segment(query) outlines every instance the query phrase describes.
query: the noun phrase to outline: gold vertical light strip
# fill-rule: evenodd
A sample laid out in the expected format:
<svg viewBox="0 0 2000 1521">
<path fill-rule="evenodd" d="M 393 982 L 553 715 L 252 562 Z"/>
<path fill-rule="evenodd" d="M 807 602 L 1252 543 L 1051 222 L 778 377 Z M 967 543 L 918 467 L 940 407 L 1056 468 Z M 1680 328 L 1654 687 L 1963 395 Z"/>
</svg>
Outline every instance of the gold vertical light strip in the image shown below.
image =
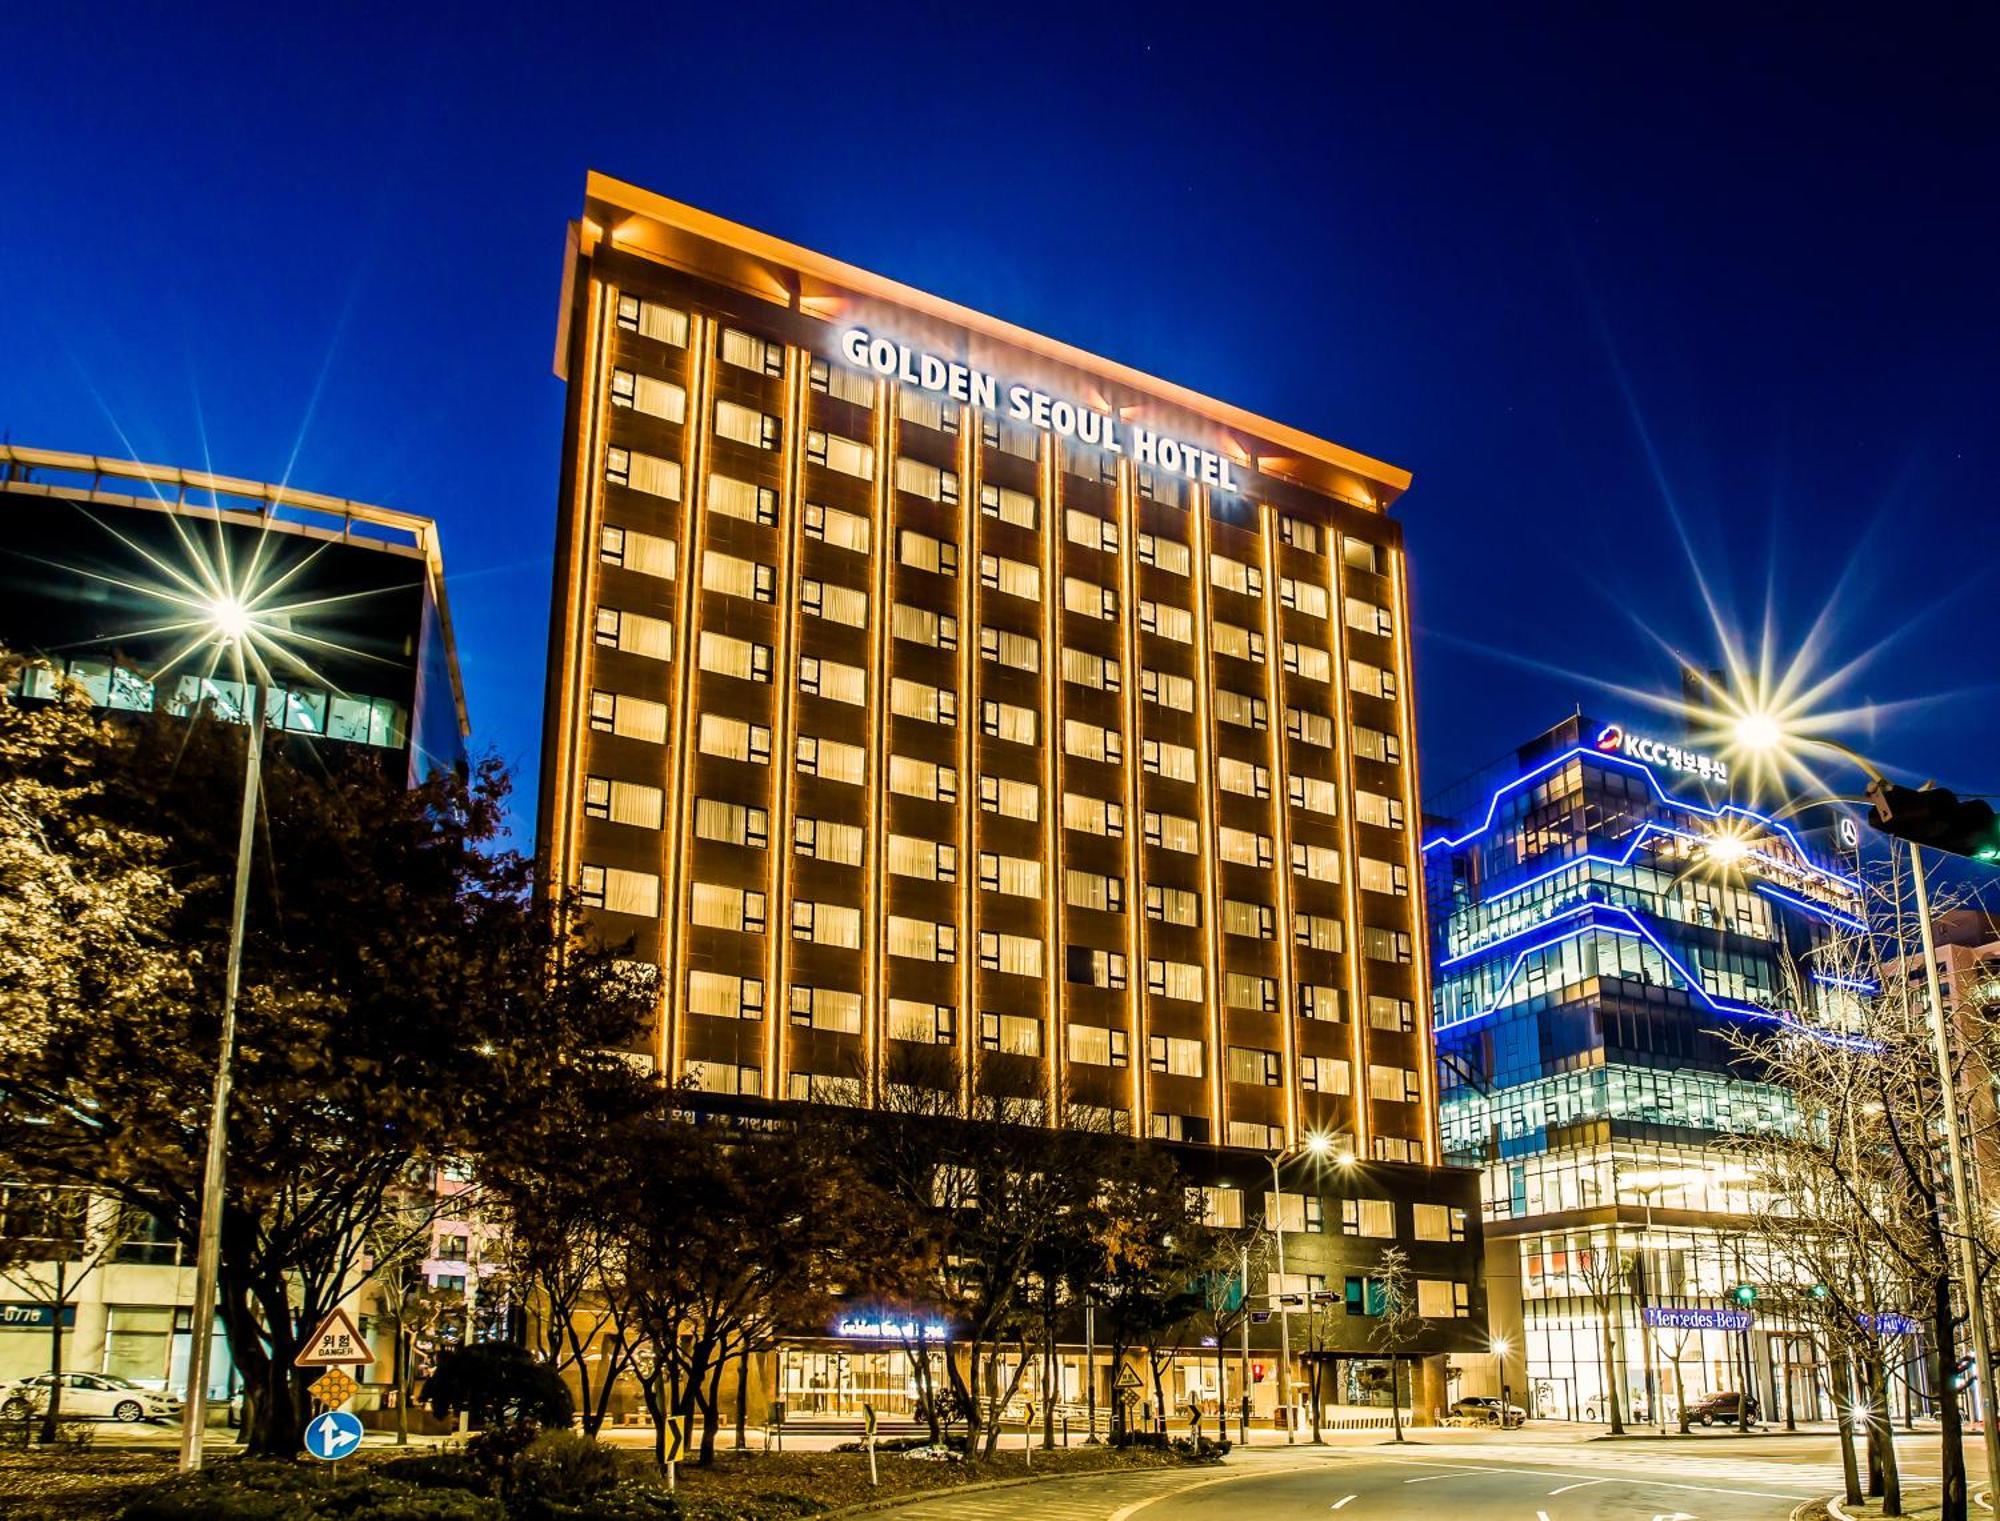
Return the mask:
<svg viewBox="0 0 2000 1521">
<path fill-rule="evenodd" d="M 1351 1084 L 1358 1156 L 1369 1156 L 1373 1125 L 1367 1066 L 1366 1008 L 1362 977 L 1363 927 L 1360 915 L 1357 880 L 1359 852 L 1353 789 L 1351 700 L 1340 572 L 1342 534 L 1333 524 L 1323 524 L 1329 604 L 1327 622 L 1332 644 L 1331 718 L 1333 723 L 1337 773 L 1336 790 L 1344 858 L 1341 862 L 1342 892 L 1346 916 L 1343 959 L 1347 968 L 1353 1069 Z"/>
<path fill-rule="evenodd" d="M 1141 853 L 1139 777 L 1141 752 L 1141 703 L 1136 623 L 1138 592 L 1136 539 L 1138 528 L 1133 466 L 1123 457 L 1116 462 L 1116 519 L 1119 534 L 1121 703 L 1125 720 L 1124 749 L 1121 767 L 1124 825 L 1121 834 L 1124 850 L 1126 882 L 1126 998 L 1130 1012 L 1133 1121 L 1134 1136 L 1149 1135 L 1150 1051 L 1144 935 L 1144 888 L 1140 868 Z"/>
<path fill-rule="evenodd" d="M 1192 585 L 1195 597 L 1197 754 L 1200 758 L 1201 859 L 1207 907 L 1205 918 L 1210 965 L 1204 980 L 1204 996 L 1209 1012 L 1213 1144 L 1223 1144 L 1227 1133 L 1226 1068 L 1221 982 L 1223 975 L 1220 872 L 1217 860 L 1218 810 L 1216 799 L 1216 752 L 1212 708 L 1213 670 L 1208 521 L 1209 495 L 1206 488 L 1187 485 L 1188 511 L 1192 521 Z"/>
<path fill-rule="evenodd" d="M 603 515 L 603 401 L 608 383 L 604 359 L 615 294 L 593 278 L 589 283 L 588 354 L 581 379 L 584 399 L 571 495 L 568 553 L 570 562 L 563 619 L 563 670 L 557 686 L 557 732 L 563 736 L 559 772 L 550 789 L 555 799 L 550 854 L 552 891 L 565 894 L 578 879 L 580 867 L 580 829 L 588 708 L 584 690 L 589 683 L 591 591 L 598 575 L 598 557 L 592 550 Z M 656 1026 L 662 1010 L 655 1008 Z"/>
<path fill-rule="evenodd" d="M 886 847 L 888 744 L 889 736 L 887 668 L 888 619 L 878 616 L 871 629 L 867 685 L 869 748 L 865 807 L 870 826 L 864 849 L 862 901 L 865 920 L 863 1008 L 867 1096 L 870 1107 L 880 1104 L 883 1030 L 886 1017 L 885 979 L 883 970 L 887 896 Z M 870 600 L 879 613 L 886 602 L 890 583 L 888 545 L 894 484 L 893 455 L 896 423 L 890 412 L 886 383 L 878 381 L 873 419 L 874 476 L 871 485 L 871 560 L 873 571 Z"/>
<path fill-rule="evenodd" d="M 673 802 L 671 829 L 662 841 L 667 854 L 663 874 L 671 884 L 663 899 L 663 947 L 672 936 L 673 954 L 663 969 L 666 1001 L 661 1072 L 667 1083 L 679 1081 L 686 1042 L 685 997 L 681 984 L 687 959 L 688 917 L 683 908 L 694 810 L 689 795 L 693 785 L 694 699 L 702 557 L 706 527 L 708 437 L 713 413 L 715 374 L 713 319 L 697 313 L 690 316 L 689 338 L 690 390 L 697 398 L 694 414 L 684 429 L 684 469 L 678 569 L 680 573 L 672 711 L 670 716 L 676 784 L 668 789 Z"/>
<path fill-rule="evenodd" d="M 954 606 L 959 636 L 954 660 L 959 814 L 958 850 L 960 1007 L 957 1021 L 962 1112 L 971 1113 L 978 1042 L 977 1015 L 978 977 L 976 832 L 980 807 L 976 761 L 977 702 L 974 687 L 977 629 L 974 595 L 977 582 L 976 536 L 981 417 L 969 406 L 961 408 L 956 460 L 959 479 L 958 521 L 953 526 L 958 556 Z"/>
<path fill-rule="evenodd" d="M 800 585 L 803 551 L 800 545 L 804 470 L 804 451 L 810 351 L 794 346 L 787 346 L 782 476 L 778 508 L 779 565 L 777 614 L 780 657 L 777 662 L 772 775 L 768 797 L 777 828 L 767 832 L 773 857 L 770 873 L 771 896 L 766 911 L 769 978 L 764 1004 L 765 1020 L 763 1091 L 767 1097 L 782 1097 L 785 1080 L 784 1043 L 789 1027 L 790 922 L 797 794 L 795 756 L 798 702 L 795 676 L 802 634 Z"/>
<path fill-rule="evenodd" d="M 1060 997 L 1060 954 L 1066 911 L 1066 883 L 1063 875 L 1059 807 L 1061 773 L 1058 757 L 1061 622 L 1060 581 L 1063 534 L 1057 531 L 1060 513 L 1061 476 L 1056 435 L 1044 432 L 1041 443 L 1041 534 L 1044 548 L 1042 570 L 1042 713 L 1040 718 L 1043 860 L 1047 877 L 1042 908 L 1044 939 L 1043 994 L 1050 1125 L 1064 1123 L 1063 1106 L 1068 1093 L 1066 1031 Z"/>
<path fill-rule="evenodd" d="M 1407 558 L 1400 548 L 1389 550 L 1395 624 L 1391 635 L 1397 652 L 1398 684 L 1397 714 L 1402 758 L 1405 852 L 1410 875 L 1412 952 L 1419 1053 L 1420 1092 L 1422 1096 L 1424 1159 L 1429 1165 L 1438 1165 L 1441 1153 L 1430 979 L 1426 888 L 1421 850 L 1422 820 L 1419 806 L 1418 763 L 1412 717 L 1414 705 L 1413 673 L 1409 637 Z"/>
<path fill-rule="evenodd" d="M 1276 514 L 1267 502 L 1257 507 L 1264 582 L 1264 618 L 1268 756 L 1270 768 L 1271 816 L 1275 840 L 1281 1030 L 1286 1088 L 1286 1144 L 1297 1141 L 1301 1103 L 1294 965 L 1296 953 L 1292 883 L 1293 870 L 1288 775 L 1283 727 L 1282 632 L 1278 606 L 1280 577 L 1276 544 Z"/>
</svg>

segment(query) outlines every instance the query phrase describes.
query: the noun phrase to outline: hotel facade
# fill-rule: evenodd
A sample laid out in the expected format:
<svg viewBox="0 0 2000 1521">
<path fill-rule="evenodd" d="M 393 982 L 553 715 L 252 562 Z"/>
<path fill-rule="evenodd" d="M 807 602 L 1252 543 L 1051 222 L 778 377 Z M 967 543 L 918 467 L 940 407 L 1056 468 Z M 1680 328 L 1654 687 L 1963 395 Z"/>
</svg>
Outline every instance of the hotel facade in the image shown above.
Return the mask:
<svg viewBox="0 0 2000 1521">
<path fill-rule="evenodd" d="M 1406 561 L 1392 506 L 1406 472 L 1210 398 L 597 174 L 569 246 L 556 368 L 568 387 L 538 839 L 545 883 L 575 890 L 593 931 L 658 970 L 659 1007 L 643 1057 L 724 1108 L 806 1101 L 878 1108 L 912 1082 L 1007 1099 L 1009 1113 L 1170 1143 L 1236 1197 L 1234 1224 L 1256 1224 L 1267 1155 L 1322 1133 L 1352 1165 L 1326 1168 L 1328 1196 L 1370 1194 L 1367 1235 L 1413 1241 L 1437 1353 L 1481 1339 L 1473 1175 L 1439 1168 L 1411 716 Z M 1295 1287 L 1334 1296 L 1369 1240 L 1340 1245 L 1342 1209 L 1327 1208 L 1328 1262 L 1287 1239 Z"/>
</svg>

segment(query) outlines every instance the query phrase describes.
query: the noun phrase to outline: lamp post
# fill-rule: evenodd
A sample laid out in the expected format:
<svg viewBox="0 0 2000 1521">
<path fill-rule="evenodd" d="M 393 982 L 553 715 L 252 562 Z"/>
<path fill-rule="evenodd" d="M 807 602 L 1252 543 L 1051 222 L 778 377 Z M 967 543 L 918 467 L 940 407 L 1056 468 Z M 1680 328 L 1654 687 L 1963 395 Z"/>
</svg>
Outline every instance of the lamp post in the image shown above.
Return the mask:
<svg viewBox="0 0 2000 1521">
<path fill-rule="evenodd" d="M 190 1323 L 190 1348 L 180 1463 L 182 1471 L 199 1470 L 203 1458 L 213 1314 L 219 1268 L 227 1143 L 226 1116 L 232 1087 L 237 1005 L 260 773 L 267 687 L 260 674 L 249 682 L 248 736 L 224 988 L 220 1041 L 207 1132 L 202 1184 L 195 1288 Z M 210 635 L 238 656 L 239 664 L 252 626 L 252 614 L 239 600 L 218 597 L 208 608 Z"/>
<path fill-rule="evenodd" d="M 1490 1348 L 1495 1360 L 1496 1388 L 1499 1424 L 1503 1431 L 1508 1427 L 1509 1391 L 1505 1375 L 1504 1361 L 1511 1345 L 1505 1336 L 1492 1336 L 1490 1340 Z"/>
<path fill-rule="evenodd" d="M 1286 1287 L 1283 1194 L 1280 1178 L 1280 1165 L 1298 1155 L 1307 1154 L 1323 1157 L 1331 1151 L 1331 1140 L 1325 1133 L 1314 1131 L 1303 1141 L 1267 1155 L 1273 1182 L 1273 1234 L 1276 1245 L 1278 1276 L 1278 1311 L 1280 1342 L 1279 1380 L 1279 1403 L 1283 1413 L 1287 1444 L 1295 1443 L 1291 1405 L 1288 1320 L 1289 1316 L 1289 1295 Z"/>
</svg>

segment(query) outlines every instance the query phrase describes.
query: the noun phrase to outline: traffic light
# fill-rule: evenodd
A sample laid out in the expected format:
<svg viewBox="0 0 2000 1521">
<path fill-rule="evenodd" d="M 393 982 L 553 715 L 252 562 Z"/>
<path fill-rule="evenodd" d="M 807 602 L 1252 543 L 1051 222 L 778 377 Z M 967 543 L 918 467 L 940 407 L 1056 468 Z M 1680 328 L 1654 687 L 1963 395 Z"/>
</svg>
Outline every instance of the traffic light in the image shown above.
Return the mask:
<svg viewBox="0 0 2000 1521">
<path fill-rule="evenodd" d="M 1739 1306 L 1747 1308 L 1752 1306 L 1757 1302 L 1758 1292 L 1754 1285 L 1747 1283 L 1741 1283 L 1734 1288 L 1731 1298 Z"/>
<path fill-rule="evenodd" d="M 1956 1391 L 1964 1390 L 1974 1379 L 1975 1358 L 1968 1353 L 1958 1359 L 1949 1380 L 1951 1388 Z"/>
<path fill-rule="evenodd" d="M 1934 850 L 1990 863 L 2000 863 L 2000 817 L 1988 802 L 1978 799 L 1963 800 L 1949 790 L 1932 787 L 1916 789 L 1877 779 L 1867 790 L 1872 803 L 1871 823 L 1879 831 Z"/>
<path fill-rule="evenodd" d="M 1808 1297 L 1816 1301 L 1824 1301 L 1828 1296 L 1828 1290 L 1825 1284 L 1821 1282 L 1817 1282 L 1809 1286 Z"/>
</svg>

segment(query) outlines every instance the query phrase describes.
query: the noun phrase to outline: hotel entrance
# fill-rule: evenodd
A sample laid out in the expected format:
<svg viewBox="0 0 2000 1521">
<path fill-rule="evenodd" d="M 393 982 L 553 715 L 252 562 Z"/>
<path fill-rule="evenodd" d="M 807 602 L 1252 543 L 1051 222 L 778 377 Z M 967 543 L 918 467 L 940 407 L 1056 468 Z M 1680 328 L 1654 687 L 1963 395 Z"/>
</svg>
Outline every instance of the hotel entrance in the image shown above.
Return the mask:
<svg viewBox="0 0 2000 1521">
<path fill-rule="evenodd" d="M 786 1402 L 788 1419 L 824 1418 L 861 1420 L 863 1404 L 872 1405 L 882 1417 L 914 1418 L 921 1395 L 912 1355 L 899 1348 L 863 1348 L 824 1343 L 803 1346 L 793 1345 L 780 1349 L 780 1397 Z M 943 1391 L 947 1386 L 942 1351 L 929 1353 L 933 1387 Z"/>
</svg>

